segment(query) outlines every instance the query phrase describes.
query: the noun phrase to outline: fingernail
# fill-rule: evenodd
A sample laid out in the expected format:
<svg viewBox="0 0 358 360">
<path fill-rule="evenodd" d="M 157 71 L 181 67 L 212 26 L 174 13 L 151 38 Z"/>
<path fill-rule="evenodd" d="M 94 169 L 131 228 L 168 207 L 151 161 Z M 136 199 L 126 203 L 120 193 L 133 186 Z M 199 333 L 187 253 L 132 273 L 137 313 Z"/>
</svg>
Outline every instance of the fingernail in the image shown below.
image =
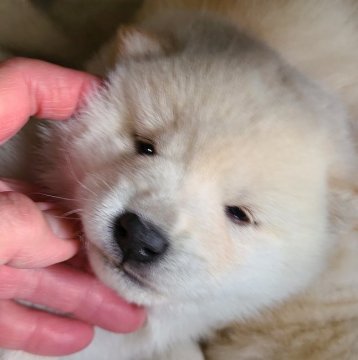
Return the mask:
<svg viewBox="0 0 358 360">
<path fill-rule="evenodd" d="M 49 226 L 54 234 L 58 237 L 62 239 L 73 239 L 75 235 L 74 232 L 74 225 L 70 220 L 61 218 L 58 211 L 50 210 L 48 210 L 43 212 L 43 214 Z"/>
<path fill-rule="evenodd" d="M 127 303 L 126 301 L 120 298 L 111 290 L 108 296 L 101 309 L 101 315 L 99 319 L 97 319 L 97 325 L 113 332 L 124 333 L 134 332 L 140 328 L 145 324 L 147 315 L 145 309 L 136 305 Z"/>
<path fill-rule="evenodd" d="M 52 210 L 50 209 L 54 209 L 59 206 L 53 203 L 45 202 L 36 202 L 35 204 L 39 210 L 43 211 Z"/>
</svg>

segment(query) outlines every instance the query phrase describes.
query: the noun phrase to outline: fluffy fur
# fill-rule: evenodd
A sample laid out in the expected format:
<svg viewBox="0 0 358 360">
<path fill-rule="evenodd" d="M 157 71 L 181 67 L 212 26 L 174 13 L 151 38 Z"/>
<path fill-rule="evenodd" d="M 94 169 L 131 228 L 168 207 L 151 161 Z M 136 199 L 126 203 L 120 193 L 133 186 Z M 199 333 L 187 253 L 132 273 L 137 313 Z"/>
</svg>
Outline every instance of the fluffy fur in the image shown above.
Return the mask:
<svg viewBox="0 0 358 360">
<path fill-rule="evenodd" d="M 74 200 L 68 206 L 79 211 L 83 225 L 90 261 L 97 276 L 128 300 L 147 307 L 148 319 L 146 326 L 135 334 L 122 336 L 99 330 L 91 346 L 79 353 L 65 358 L 69 360 L 109 359 L 133 360 L 226 359 L 354 359 L 358 309 L 357 255 L 357 203 L 356 184 L 357 164 L 351 122 L 343 106 L 334 97 L 289 65 L 271 49 L 238 29 L 235 22 L 246 14 L 248 31 L 254 28 L 251 18 L 258 9 L 255 2 L 241 2 L 254 7 L 243 12 L 230 1 L 197 3 L 222 15 L 230 13 L 226 18 L 214 13 L 165 10 L 165 1 L 152 1 L 140 16 L 140 27 L 124 29 L 105 51 L 106 66 L 113 66 L 105 86 L 92 95 L 83 111 L 74 119 L 49 126 L 42 130 L 43 153 L 52 157 L 38 160 L 44 165 L 41 182 L 54 193 Z M 122 255 L 113 239 L 112 228 L 114 219 L 126 211 L 132 211 L 161 228 L 170 240 L 169 251 L 160 262 L 144 266 L 121 265 Z M 294 29 L 298 26 L 290 14 L 299 18 L 312 11 L 312 7 L 303 7 L 294 1 L 282 2 L 283 12 Z M 239 206 L 246 209 L 252 219 L 251 224 L 236 224 L 226 215 L 225 206 Z M 138 138 L 153 141 L 158 155 L 147 157 L 136 153 L 135 143 Z M 270 6 L 258 23 L 267 30 L 269 18 L 274 25 L 281 12 Z M 298 58 L 296 65 L 319 81 L 320 75 L 305 65 Z M 3 359 L 25 359 L 28 355 L 17 352 L 4 355 Z M 103 68 L 98 60 L 90 65 L 96 72 L 103 72 Z M 322 2 L 314 1 L 315 8 L 326 9 Z M 338 87 L 328 81 L 326 85 L 337 91 Z M 127 276 L 126 271 L 135 276 L 139 283 Z M 262 39 L 270 43 L 269 31 Z M 289 55 L 286 45 L 280 54 Z M 198 344 L 207 341 L 202 350 Z"/>
</svg>

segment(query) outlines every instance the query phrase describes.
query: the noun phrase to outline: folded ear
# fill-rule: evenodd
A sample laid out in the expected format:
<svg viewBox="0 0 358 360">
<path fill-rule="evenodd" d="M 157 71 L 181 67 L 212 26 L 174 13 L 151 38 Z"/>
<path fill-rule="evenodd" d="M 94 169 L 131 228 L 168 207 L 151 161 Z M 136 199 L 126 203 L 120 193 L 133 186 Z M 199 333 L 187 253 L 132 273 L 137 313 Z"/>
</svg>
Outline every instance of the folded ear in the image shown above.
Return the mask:
<svg viewBox="0 0 358 360">
<path fill-rule="evenodd" d="M 131 58 L 152 57 L 164 55 L 174 51 L 175 47 L 175 41 L 169 36 L 162 34 L 156 34 L 135 26 L 121 26 L 114 37 L 105 45 L 97 55 L 88 62 L 85 67 L 87 71 L 98 76 L 105 76 L 108 72 L 108 70 L 112 69 L 120 59 Z"/>
<path fill-rule="evenodd" d="M 358 226 L 358 184 L 354 177 L 348 181 L 338 180 L 331 181 L 329 184 L 330 189 L 329 194 L 329 209 L 331 232 L 336 233 L 350 231 Z"/>
<path fill-rule="evenodd" d="M 116 42 L 115 46 L 116 46 L 118 58 L 123 57 L 133 57 L 137 58 L 163 55 L 169 52 L 173 47 L 173 43 L 170 38 L 149 32 L 143 29 L 138 28 L 134 26 L 121 26 L 117 33 Z"/>
</svg>

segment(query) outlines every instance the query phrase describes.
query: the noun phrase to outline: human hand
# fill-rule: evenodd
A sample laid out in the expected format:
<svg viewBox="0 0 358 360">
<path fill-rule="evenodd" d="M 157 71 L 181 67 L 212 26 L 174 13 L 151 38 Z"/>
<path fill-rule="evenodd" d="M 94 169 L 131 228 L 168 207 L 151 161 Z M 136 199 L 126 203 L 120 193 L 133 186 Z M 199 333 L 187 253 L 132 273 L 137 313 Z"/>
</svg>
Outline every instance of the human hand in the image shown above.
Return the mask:
<svg viewBox="0 0 358 360">
<path fill-rule="evenodd" d="M 79 251 L 79 244 L 74 238 L 74 227 L 72 223 L 57 216 L 59 210 L 49 203 L 36 202 L 26 195 L 33 192 L 32 186 L 0 178 L 0 347 L 10 349 L 19 349 L 42 355 L 64 355 L 80 350 L 91 341 L 93 334 L 93 324 L 115 332 L 127 332 L 136 330 L 143 323 L 145 316 L 144 310 L 125 302 L 90 275 L 64 264 L 58 264 L 74 256 Z M 96 83 L 97 79 L 87 74 L 39 61 L 27 59 L 13 59 L 0 64 L 0 143 L 3 143 L 16 133 L 31 115 L 59 120 L 68 118 L 76 109 L 84 93 Z M 54 309 L 62 313 L 71 314 L 71 318 L 24 307 L 13 300 L 22 299 Z"/>
</svg>

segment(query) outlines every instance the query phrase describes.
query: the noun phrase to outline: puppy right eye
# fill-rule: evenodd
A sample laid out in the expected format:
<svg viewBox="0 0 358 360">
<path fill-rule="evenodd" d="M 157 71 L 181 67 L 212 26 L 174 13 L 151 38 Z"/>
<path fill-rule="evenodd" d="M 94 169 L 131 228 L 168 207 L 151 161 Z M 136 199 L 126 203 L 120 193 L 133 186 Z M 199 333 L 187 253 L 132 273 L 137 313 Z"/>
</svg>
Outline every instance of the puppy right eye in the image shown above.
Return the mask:
<svg viewBox="0 0 358 360">
<path fill-rule="evenodd" d="M 156 154 L 156 150 L 154 144 L 148 140 L 146 139 L 136 139 L 135 141 L 135 145 L 137 153 L 137 154 L 142 155 L 152 156 Z"/>
<path fill-rule="evenodd" d="M 233 206 L 226 206 L 226 207 L 225 211 L 227 216 L 229 217 L 231 221 L 238 225 L 246 225 L 253 224 L 254 220 L 251 214 L 247 209 L 243 207 Z"/>
</svg>

